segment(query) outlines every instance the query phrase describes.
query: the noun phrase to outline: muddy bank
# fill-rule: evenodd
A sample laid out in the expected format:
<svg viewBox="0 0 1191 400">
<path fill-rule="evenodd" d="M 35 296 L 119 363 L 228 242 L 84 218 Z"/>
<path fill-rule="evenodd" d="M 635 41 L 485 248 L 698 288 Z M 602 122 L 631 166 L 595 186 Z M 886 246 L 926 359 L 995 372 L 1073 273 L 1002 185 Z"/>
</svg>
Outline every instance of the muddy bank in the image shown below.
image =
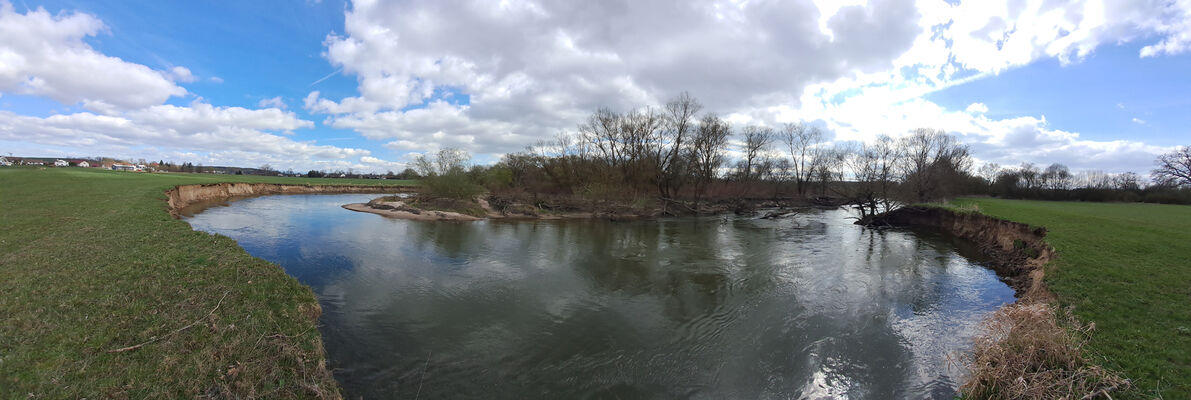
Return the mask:
<svg viewBox="0 0 1191 400">
<path fill-rule="evenodd" d="M 319 193 L 332 194 L 355 193 L 384 193 L 415 192 L 416 188 L 403 186 L 369 185 L 296 185 L 257 183 L 217 183 L 215 184 L 181 185 L 166 191 L 168 210 L 173 217 L 178 218 L 182 210 L 188 206 L 203 202 L 224 201 L 235 198 L 280 194 L 314 194 Z"/>
<path fill-rule="evenodd" d="M 1045 242 L 1046 229 L 1042 227 L 1035 228 L 1026 224 L 1008 221 L 975 213 L 956 212 L 948 209 L 933 207 L 906 207 L 860 220 L 857 224 L 873 226 L 913 226 L 931 228 L 965 239 L 977 245 L 981 251 L 993 259 L 992 269 L 1016 290 L 1019 299 L 1032 301 L 1039 300 L 1045 301 L 1051 297 L 1043 284 L 1044 267 L 1055 255 L 1054 249 Z"/>
</svg>

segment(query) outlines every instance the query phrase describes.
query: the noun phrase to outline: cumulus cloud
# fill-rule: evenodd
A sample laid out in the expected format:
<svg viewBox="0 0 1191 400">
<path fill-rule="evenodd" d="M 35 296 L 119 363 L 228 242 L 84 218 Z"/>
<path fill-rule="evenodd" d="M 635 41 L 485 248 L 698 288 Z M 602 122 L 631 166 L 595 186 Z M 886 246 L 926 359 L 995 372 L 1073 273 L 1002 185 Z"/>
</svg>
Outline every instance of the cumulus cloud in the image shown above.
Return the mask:
<svg viewBox="0 0 1191 400">
<path fill-rule="evenodd" d="M 505 153 L 571 128 L 598 106 L 616 109 L 659 104 L 685 89 L 734 123 L 774 124 L 795 121 L 817 121 L 835 132 L 837 140 L 869 140 L 878 134 L 903 132 L 921 126 L 948 127 L 990 152 L 985 158 L 1011 158 L 997 141 L 1013 132 L 1033 132 L 1040 146 L 1090 153 L 1124 150 L 1155 151 L 1138 143 L 1090 142 L 1049 129 L 1041 116 L 1029 116 L 1031 131 L 1020 127 L 1027 120 L 986 118 L 987 106 L 978 102 L 957 113 L 921 99 L 926 94 L 1046 58 L 1078 63 L 1102 44 L 1140 39 L 1154 42 L 1138 56 L 1177 53 L 1186 45 L 1188 0 L 994 1 L 909 0 L 748 2 L 715 1 L 543 2 L 530 0 L 499 2 L 461 0 L 404 2 L 371 0 L 354 2 L 346 17 L 345 32 L 327 36 L 325 58 L 359 82 L 357 95 L 332 100 L 313 90 L 303 101 L 307 110 L 328 115 L 327 122 L 336 128 L 351 129 L 396 151 L 424 151 L 445 146 L 461 147 L 480 153 Z M 443 101 L 444 91 L 468 96 L 465 102 Z M 1028 159 L 1048 154 L 1043 151 L 1021 151 L 1013 154 Z"/>
<path fill-rule="evenodd" d="M 0 0 L 0 92 L 45 96 L 66 105 L 82 103 L 88 109 L 105 113 L 160 104 L 173 96 L 183 96 L 188 92 L 175 83 L 173 74 L 154 70 L 148 67 L 105 55 L 93 49 L 82 39 L 107 31 L 103 22 L 91 15 L 78 13 L 51 14 L 42 8 L 18 14 L 7 0 Z"/>
<path fill-rule="evenodd" d="M 325 99 L 312 91 L 304 103 L 310 111 L 329 114 L 334 126 L 356 129 L 369 138 L 424 139 L 427 145 L 473 144 L 472 150 L 510 151 L 573 126 L 584 115 L 601 105 L 620 109 L 659 102 L 688 89 L 713 108 L 722 109 L 768 103 L 775 99 L 798 100 L 788 94 L 800 92 L 809 82 L 843 76 L 856 71 L 877 71 L 890 68 L 892 58 L 909 48 L 918 33 L 915 8 L 908 0 L 872 0 L 868 7 L 844 6 L 829 15 L 821 14 L 810 0 L 779 3 L 661 2 L 590 3 L 453 1 L 417 2 L 356 2 L 346 16 L 345 35 L 331 35 L 326 40 L 328 60 L 359 80 L 359 95 L 340 99 Z M 452 88 L 468 95 L 468 104 L 435 103 L 433 99 L 440 88 Z"/>
</svg>

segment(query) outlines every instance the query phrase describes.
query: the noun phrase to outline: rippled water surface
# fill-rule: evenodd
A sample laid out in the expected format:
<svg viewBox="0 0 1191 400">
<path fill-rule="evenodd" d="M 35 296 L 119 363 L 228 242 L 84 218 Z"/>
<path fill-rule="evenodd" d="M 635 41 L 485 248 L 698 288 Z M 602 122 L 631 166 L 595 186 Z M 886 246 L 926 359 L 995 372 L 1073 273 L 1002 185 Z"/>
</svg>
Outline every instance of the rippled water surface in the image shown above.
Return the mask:
<svg viewBox="0 0 1191 400">
<path fill-rule="evenodd" d="M 959 372 L 946 360 L 968 344 L 977 322 L 988 312 L 1013 300 L 1013 291 L 982 266 L 978 254 L 952 239 L 927 233 L 866 230 L 851 224 L 845 211 L 808 211 L 789 220 L 763 220 L 730 216 L 631 222 L 566 221 L 450 223 L 395 220 L 341 209 L 341 204 L 365 201 L 375 195 L 289 195 L 248 199 L 205 210 L 187 219 L 195 229 L 231 236 L 253 255 L 275 262 L 316 291 L 323 306 L 322 331 L 329 361 L 348 398 L 830 398 L 953 397 Z"/>
</svg>

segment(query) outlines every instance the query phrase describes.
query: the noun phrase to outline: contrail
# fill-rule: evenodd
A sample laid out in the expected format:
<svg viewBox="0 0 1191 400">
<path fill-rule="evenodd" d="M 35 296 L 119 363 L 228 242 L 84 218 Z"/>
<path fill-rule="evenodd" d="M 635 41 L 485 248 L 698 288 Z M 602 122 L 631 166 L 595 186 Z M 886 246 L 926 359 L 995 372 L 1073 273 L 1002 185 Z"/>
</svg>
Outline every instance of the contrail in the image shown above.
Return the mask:
<svg viewBox="0 0 1191 400">
<path fill-rule="evenodd" d="M 343 70 L 343 67 L 341 67 L 329 74 L 315 81 L 308 85 L 308 88 L 313 86 L 326 80 L 339 73 Z"/>
</svg>

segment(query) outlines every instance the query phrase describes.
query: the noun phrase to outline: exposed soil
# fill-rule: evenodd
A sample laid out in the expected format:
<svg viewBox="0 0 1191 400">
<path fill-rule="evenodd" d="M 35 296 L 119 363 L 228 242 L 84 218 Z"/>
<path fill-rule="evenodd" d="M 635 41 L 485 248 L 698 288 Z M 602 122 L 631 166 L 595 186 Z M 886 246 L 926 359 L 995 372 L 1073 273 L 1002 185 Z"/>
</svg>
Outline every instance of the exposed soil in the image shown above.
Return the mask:
<svg viewBox="0 0 1191 400">
<path fill-rule="evenodd" d="M 873 226 L 918 226 L 932 228 L 967 240 L 977 245 L 983 253 L 991 257 L 993 261 L 992 269 L 1014 288 L 1020 300 L 1033 301 L 1046 301 L 1054 298 L 1046 289 L 1043 281 L 1044 267 L 1055 255 L 1055 250 L 1045 242 L 1046 227 L 1032 227 L 1026 224 L 1008 221 L 975 213 L 964 213 L 936 207 L 906 207 L 860 220 L 857 224 Z"/>
<path fill-rule="evenodd" d="M 234 198 L 249 197 L 278 194 L 301 194 L 324 193 L 329 194 L 352 193 L 383 193 L 414 192 L 415 188 L 399 186 L 377 185 L 366 186 L 362 185 L 293 185 L 258 183 L 218 183 L 214 184 L 181 185 L 166 191 L 169 213 L 177 219 L 181 214 L 181 210 L 191 205 L 203 202 L 224 201 Z"/>
</svg>

